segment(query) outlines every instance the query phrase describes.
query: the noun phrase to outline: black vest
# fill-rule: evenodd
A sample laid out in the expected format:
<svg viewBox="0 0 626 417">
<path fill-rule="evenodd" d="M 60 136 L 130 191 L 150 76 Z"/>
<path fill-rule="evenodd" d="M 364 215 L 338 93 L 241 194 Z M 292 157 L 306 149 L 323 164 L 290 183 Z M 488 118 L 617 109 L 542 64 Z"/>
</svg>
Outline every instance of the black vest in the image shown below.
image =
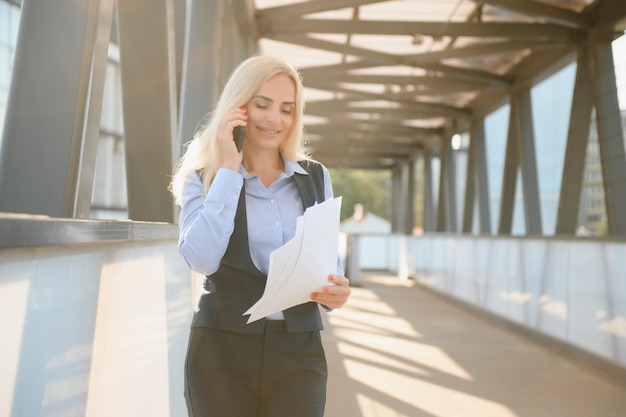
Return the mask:
<svg viewBox="0 0 626 417">
<path fill-rule="evenodd" d="M 263 333 L 265 324 L 265 318 L 246 325 L 249 316 L 242 314 L 261 298 L 268 277 L 256 268 L 251 258 L 249 248 L 244 184 L 240 196 L 234 222 L 235 226 L 226 251 L 217 271 L 204 279 L 203 289 L 190 327 L 207 327 L 244 333 Z M 324 201 L 324 183 L 322 167 L 319 163 L 308 161 L 299 161 L 300 164 L 310 175 L 294 173 L 294 179 L 305 208 Z M 284 311 L 286 326 L 289 333 L 321 330 L 323 326 L 317 302 L 307 302 Z"/>
</svg>

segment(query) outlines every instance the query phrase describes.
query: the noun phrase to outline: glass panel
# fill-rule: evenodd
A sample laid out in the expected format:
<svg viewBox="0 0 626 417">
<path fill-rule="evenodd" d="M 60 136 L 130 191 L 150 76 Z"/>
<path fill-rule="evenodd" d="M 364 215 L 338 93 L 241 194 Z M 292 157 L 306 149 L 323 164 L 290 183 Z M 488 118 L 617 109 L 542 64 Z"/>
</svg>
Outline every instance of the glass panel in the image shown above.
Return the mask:
<svg viewBox="0 0 626 417">
<path fill-rule="evenodd" d="M 545 235 L 555 235 L 556 221 L 565 152 L 566 146 L 576 70 L 576 65 L 572 64 L 534 87 L 531 91 L 533 125 L 534 129 L 538 182 L 542 219 L 542 230 Z"/>
<path fill-rule="evenodd" d="M 9 44 L 9 38 L 10 28 L 9 19 L 11 6 L 7 3 L 3 1 L 0 1 L 0 47 L 5 47 L 6 44 Z"/>
<path fill-rule="evenodd" d="M 510 109 L 508 104 L 495 111 L 485 118 L 485 140 L 490 206 L 491 219 L 493 232 L 497 233 L 498 227 L 502 186 L 502 179 L 504 171 L 504 165 Z"/>
</svg>

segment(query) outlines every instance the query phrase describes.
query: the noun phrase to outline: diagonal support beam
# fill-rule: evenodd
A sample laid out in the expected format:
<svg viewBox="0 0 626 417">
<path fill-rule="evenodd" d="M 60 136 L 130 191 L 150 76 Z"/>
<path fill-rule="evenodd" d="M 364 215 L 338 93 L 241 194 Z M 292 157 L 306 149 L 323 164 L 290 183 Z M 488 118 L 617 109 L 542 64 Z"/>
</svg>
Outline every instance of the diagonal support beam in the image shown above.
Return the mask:
<svg viewBox="0 0 626 417">
<path fill-rule="evenodd" d="M 621 115 L 618 103 L 616 82 L 611 42 L 604 40 L 592 42 L 590 47 L 592 64 L 591 69 L 593 96 L 596 113 L 606 208 L 609 230 L 609 234 L 622 236 L 626 235 L 626 186 L 626 160 Z"/>
<path fill-rule="evenodd" d="M 534 0 L 526 0 L 522 1 L 516 0 L 471 0 L 481 4 L 486 4 L 497 7 L 500 7 L 525 14 L 533 15 L 550 21 L 574 27 L 586 29 L 590 27 L 590 23 L 586 17 L 574 11 L 550 5 L 546 3 Z"/>
<path fill-rule="evenodd" d="M 282 35 L 280 36 L 272 36 L 271 39 L 284 42 L 345 54 L 357 56 L 372 60 L 380 65 L 406 65 L 412 67 L 419 67 L 430 70 L 438 71 L 444 74 L 463 79 L 481 81 L 487 84 L 504 85 L 508 86 L 510 82 L 508 78 L 482 71 L 453 67 L 440 64 L 423 64 L 414 59 L 410 56 L 399 56 L 364 48 L 332 42 L 300 35 Z"/>
<path fill-rule="evenodd" d="M 269 19 L 280 19 L 298 17 L 307 14 L 316 13 L 347 8 L 359 7 L 368 4 L 379 3 L 386 0 L 311 0 L 298 3 L 272 7 L 258 10 L 256 15 L 258 20 Z"/>
<path fill-rule="evenodd" d="M 174 203 L 167 189 L 175 159 L 178 154 L 177 134 L 176 77 L 174 56 L 172 0 L 147 0 L 140 2 L 132 0 L 117 0 L 118 11 L 121 75 L 122 73 L 125 147 L 129 216 L 132 220 L 174 222 Z"/>
<path fill-rule="evenodd" d="M 577 228 L 585 163 L 586 151 L 590 129 L 592 110 L 593 106 L 591 90 L 590 64 L 589 48 L 583 47 L 578 51 L 577 70 L 571 108 L 567 144 L 563 169 L 555 235 L 574 235 Z"/>
<path fill-rule="evenodd" d="M 107 0 L 89 0 L 78 3 L 73 0 L 60 0 L 53 2 L 23 2 L 20 24 L 4 129 L 0 160 L 0 211 L 47 215 L 55 217 L 83 216 L 84 211 L 78 212 L 78 203 L 91 198 L 90 191 L 80 192 L 79 187 L 86 182 L 90 188 L 94 173 L 85 165 L 95 158 L 98 136 L 100 98 L 104 84 L 104 67 L 106 63 L 106 48 L 102 44 L 112 12 L 112 3 Z"/>
</svg>

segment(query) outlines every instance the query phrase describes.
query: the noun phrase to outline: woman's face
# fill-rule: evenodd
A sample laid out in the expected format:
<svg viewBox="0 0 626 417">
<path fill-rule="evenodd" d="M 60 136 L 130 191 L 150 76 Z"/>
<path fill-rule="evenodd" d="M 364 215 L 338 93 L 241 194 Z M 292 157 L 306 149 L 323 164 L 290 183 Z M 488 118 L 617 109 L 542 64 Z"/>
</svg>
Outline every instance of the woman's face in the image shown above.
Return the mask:
<svg viewBox="0 0 626 417">
<path fill-rule="evenodd" d="M 286 75 L 279 74 L 266 81 L 247 104 L 247 130 L 244 144 L 250 145 L 255 148 L 264 149 L 278 149 L 289 135 L 294 122 L 296 105 L 296 92 L 295 85 L 292 79 Z"/>
</svg>

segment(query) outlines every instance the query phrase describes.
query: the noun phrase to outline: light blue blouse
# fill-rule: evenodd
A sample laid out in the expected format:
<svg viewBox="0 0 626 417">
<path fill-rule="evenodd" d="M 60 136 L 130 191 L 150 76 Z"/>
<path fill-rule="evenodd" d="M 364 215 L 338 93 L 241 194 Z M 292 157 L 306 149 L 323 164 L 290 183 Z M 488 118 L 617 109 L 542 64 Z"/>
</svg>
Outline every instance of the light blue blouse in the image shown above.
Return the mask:
<svg viewBox="0 0 626 417">
<path fill-rule="evenodd" d="M 187 179 L 183 189 L 179 222 L 180 230 L 178 249 L 191 269 L 204 275 L 210 275 L 216 272 L 228 246 L 229 240 L 234 228 L 234 220 L 241 189 L 245 180 L 247 225 L 251 258 L 256 267 L 263 273 L 268 274 L 270 253 L 290 240 L 295 235 L 296 219 L 304 213 L 301 197 L 293 177 L 294 173 L 309 174 L 296 162 L 285 160 L 285 169 L 278 179 L 268 187 L 264 186 L 258 176 L 249 174 L 241 165 L 239 173 L 226 169 L 219 169 L 207 195 L 204 194 L 203 185 L 198 175 L 192 173 Z M 332 186 L 328 170 L 323 166 L 325 193 L 325 199 L 333 198 Z M 343 275 L 343 267 L 338 259 L 338 273 Z M 282 312 L 269 318 L 282 318 Z"/>
</svg>

